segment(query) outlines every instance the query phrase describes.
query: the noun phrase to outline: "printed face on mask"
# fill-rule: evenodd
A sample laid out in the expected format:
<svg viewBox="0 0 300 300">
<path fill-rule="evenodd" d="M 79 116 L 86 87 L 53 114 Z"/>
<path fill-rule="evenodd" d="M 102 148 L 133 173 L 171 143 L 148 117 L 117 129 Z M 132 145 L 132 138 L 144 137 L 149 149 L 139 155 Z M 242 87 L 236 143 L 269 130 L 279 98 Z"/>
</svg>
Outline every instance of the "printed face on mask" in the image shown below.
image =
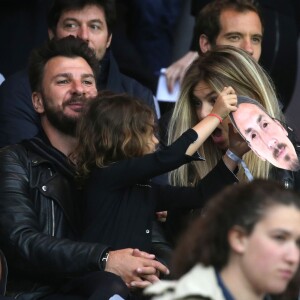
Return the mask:
<svg viewBox="0 0 300 300">
<path fill-rule="evenodd" d="M 236 112 L 232 112 L 232 118 L 238 130 L 248 143 L 250 148 L 262 159 L 268 161 L 275 166 L 279 168 L 295 171 L 300 170 L 299 161 L 294 147 L 288 136 L 287 132 L 280 122 L 272 118 L 256 104 L 252 103 L 240 103 Z"/>
</svg>

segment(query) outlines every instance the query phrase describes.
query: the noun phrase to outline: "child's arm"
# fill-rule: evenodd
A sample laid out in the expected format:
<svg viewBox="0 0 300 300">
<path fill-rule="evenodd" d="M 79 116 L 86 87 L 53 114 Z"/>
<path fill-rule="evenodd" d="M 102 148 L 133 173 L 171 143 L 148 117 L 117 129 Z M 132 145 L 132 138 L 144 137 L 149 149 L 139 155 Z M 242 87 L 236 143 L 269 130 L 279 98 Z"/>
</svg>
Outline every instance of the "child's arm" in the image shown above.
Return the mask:
<svg viewBox="0 0 300 300">
<path fill-rule="evenodd" d="M 210 114 L 193 127 L 192 129 L 196 131 L 198 135 L 198 139 L 187 148 L 186 154 L 191 156 L 195 153 L 204 142 L 213 132 L 218 126 L 223 119 L 227 117 L 230 112 L 237 110 L 237 97 L 233 88 L 231 87 L 224 87 L 223 91 L 219 95 Z"/>
<path fill-rule="evenodd" d="M 137 157 L 116 162 L 107 168 L 101 168 L 101 183 L 108 182 L 116 188 L 118 188 L 139 182 L 142 180 L 148 179 L 179 167 L 185 163 L 189 163 L 189 158 L 193 160 L 192 155 L 198 150 L 201 145 L 217 127 L 221 123 L 217 116 L 208 116 L 192 128 L 195 132 L 193 132 L 192 139 L 196 132 L 198 136 L 197 141 L 191 142 L 187 135 L 181 137 L 171 145 L 163 150 L 150 154 L 141 157 Z M 211 113 L 220 116 L 222 119 L 228 116 L 229 112 L 237 110 L 237 97 L 234 91 L 231 87 L 227 87 L 222 91 L 218 97 Z"/>
</svg>

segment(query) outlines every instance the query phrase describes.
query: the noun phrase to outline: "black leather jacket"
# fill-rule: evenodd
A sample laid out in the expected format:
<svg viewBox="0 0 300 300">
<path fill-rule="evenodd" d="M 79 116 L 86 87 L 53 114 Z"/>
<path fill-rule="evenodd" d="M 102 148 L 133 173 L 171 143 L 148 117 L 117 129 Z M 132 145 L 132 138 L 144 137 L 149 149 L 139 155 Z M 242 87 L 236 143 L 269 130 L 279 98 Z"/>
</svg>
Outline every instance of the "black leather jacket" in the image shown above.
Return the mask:
<svg viewBox="0 0 300 300">
<path fill-rule="evenodd" d="M 79 275 L 89 271 L 99 270 L 99 260 L 108 247 L 98 244 L 77 242 L 78 214 L 79 204 L 76 200 L 78 193 L 72 188 L 73 180 L 73 171 L 67 162 L 65 156 L 40 138 L 35 138 L 20 144 L 0 149 L 0 246 L 7 258 L 9 271 L 8 278 L 8 294 L 20 299 L 37 299 L 41 296 L 52 292 L 69 278 L 75 275 Z"/>
</svg>

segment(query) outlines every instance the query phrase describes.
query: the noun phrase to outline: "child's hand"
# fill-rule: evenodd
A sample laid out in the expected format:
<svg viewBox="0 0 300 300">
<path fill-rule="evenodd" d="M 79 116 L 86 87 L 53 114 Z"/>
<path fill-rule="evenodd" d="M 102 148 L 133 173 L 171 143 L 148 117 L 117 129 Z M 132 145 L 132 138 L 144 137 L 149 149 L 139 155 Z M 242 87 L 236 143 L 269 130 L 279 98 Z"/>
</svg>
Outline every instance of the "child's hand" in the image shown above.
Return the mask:
<svg viewBox="0 0 300 300">
<path fill-rule="evenodd" d="M 227 117 L 230 112 L 238 110 L 237 109 L 237 96 L 233 88 L 231 87 L 224 87 L 223 91 L 221 92 L 217 98 L 211 113 L 214 113 L 218 115 L 224 119 Z"/>
</svg>

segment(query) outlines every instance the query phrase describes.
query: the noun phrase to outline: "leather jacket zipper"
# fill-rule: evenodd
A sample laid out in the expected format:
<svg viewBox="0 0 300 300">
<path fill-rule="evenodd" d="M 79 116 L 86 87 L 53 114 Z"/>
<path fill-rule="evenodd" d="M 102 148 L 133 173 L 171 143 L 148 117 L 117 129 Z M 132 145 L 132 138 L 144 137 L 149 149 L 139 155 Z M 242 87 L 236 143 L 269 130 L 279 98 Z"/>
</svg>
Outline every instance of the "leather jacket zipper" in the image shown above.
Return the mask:
<svg viewBox="0 0 300 300">
<path fill-rule="evenodd" d="M 52 221 L 51 236 L 54 237 L 55 233 L 55 218 L 54 207 L 54 203 L 52 199 L 51 204 L 51 209 Z"/>
<path fill-rule="evenodd" d="M 54 237 L 55 233 L 55 218 L 54 203 L 52 199 L 51 204 L 51 211 L 52 221 L 51 232 L 51 236 Z M 50 173 L 51 178 L 53 175 L 51 168 L 48 168 L 48 169 Z"/>
</svg>

